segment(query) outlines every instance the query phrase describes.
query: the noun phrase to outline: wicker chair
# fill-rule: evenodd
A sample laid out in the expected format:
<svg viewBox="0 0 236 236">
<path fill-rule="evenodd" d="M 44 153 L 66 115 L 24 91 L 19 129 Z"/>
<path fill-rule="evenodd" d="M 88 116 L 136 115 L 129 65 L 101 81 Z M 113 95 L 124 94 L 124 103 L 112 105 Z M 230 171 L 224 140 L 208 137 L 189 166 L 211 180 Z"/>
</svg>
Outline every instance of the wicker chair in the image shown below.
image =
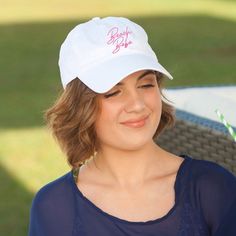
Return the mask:
<svg viewBox="0 0 236 236">
<path fill-rule="evenodd" d="M 236 175 L 236 142 L 234 142 L 232 138 L 223 124 L 207 119 L 203 118 L 181 110 L 176 110 L 176 123 L 174 127 L 165 131 L 155 140 L 160 146 L 166 150 L 171 152 L 177 155 L 182 154 L 186 154 L 190 156 L 195 159 L 209 160 L 217 163 L 229 170 L 232 174 Z"/>
</svg>

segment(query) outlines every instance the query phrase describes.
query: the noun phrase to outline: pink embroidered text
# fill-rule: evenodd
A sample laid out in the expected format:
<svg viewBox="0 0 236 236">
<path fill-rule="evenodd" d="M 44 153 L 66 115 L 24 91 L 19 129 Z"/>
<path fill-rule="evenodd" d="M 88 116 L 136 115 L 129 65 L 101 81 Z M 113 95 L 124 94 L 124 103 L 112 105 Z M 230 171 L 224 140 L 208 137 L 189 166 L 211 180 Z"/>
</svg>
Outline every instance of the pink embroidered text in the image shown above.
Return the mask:
<svg viewBox="0 0 236 236">
<path fill-rule="evenodd" d="M 122 32 L 119 32 L 119 28 L 117 27 L 112 27 L 114 28 L 110 29 L 107 35 L 108 35 L 109 39 L 107 42 L 108 45 L 114 45 L 115 47 L 113 51 L 112 52 L 113 54 L 118 52 L 119 50 L 120 52 L 121 47 L 127 48 L 130 45 L 128 44 L 132 44 L 132 41 L 128 39 L 129 35 L 133 32 L 128 30 L 128 27 L 126 27 L 126 30 Z"/>
</svg>

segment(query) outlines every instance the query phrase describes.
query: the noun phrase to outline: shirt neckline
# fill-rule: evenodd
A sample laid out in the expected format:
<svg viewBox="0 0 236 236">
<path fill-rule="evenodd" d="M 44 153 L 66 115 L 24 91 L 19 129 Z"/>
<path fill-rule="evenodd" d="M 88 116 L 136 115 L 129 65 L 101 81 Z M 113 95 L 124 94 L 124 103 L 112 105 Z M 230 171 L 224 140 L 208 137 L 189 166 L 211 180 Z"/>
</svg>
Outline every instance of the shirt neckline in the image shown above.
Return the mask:
<svg viewBox="0 0 236 236">
<path fill-rule="evenodd" d="M 93 208 L 98 212 L 106 217 L 110 218 L 111 219 L 122 223 L 131 224 L 136 225 L 134 224 L 144 225 L 153 224 L 165 220 L 168 216 L 172 214 L 179 203 L 179 197 L 180 181 L 181 177 L 184 173 L 184 170 L 186 166 L 192 159 L 191 157 L 183 154 L 180 155 L 180 157 L 184 158 L 184 159 L 180 165 L 176 175 L 175 184 L 174 182 L 175 198 L 175 203 L 173 207 L 163 216 L 153 220 L 143 221 L 129 221 L 110 214 L 104 211 L 100 208 L 97 206 L 85 196 L 83 194 L 78 187 L 74 179 L 73 170 L 73 168 L 70 172 L 70 181 L 72 182 L 72 186 L 76 194 L 78 194 L 80 198 L 86 202 L 87 204 Z"/>
</svg>

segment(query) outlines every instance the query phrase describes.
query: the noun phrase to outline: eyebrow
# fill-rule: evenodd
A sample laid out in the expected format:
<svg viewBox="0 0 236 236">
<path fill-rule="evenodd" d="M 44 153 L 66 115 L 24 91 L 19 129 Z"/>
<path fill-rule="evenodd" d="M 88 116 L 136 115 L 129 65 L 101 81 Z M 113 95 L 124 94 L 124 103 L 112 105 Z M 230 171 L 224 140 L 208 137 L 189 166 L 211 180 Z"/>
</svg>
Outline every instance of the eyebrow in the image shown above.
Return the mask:
<svg viewBox="0 0 236 236">
<path fill-rule="evenodd" d="M 138 81 L 145 77 L 146 75 L 151 74 L 155 74 L 154 71 L 149 70 L 147 71 L 146 71 L 137 78 L 137 82 Z M 119 86 L 125 84 L 122 82 L 120 82 L 115 85 L 115 86 Z"/>
</svg>

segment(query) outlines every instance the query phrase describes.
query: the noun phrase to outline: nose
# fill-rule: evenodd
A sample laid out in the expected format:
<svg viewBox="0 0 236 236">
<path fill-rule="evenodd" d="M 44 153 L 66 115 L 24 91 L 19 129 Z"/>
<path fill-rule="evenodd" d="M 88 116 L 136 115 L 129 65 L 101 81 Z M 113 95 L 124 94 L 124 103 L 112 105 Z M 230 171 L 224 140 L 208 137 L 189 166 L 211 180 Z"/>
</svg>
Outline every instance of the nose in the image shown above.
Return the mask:
<svg viewBox="0 0 236 236">
<path fill-rule="evenodd" d="M 129 113 L 132 112 L 138 112 L 143 111 L 143 110 L 145 107 L 145 103 L 142 95 L 137 92 L 138 91 L 133 90 L 128 92 L 125 101 L 125 111 Z"/>
</svg>

